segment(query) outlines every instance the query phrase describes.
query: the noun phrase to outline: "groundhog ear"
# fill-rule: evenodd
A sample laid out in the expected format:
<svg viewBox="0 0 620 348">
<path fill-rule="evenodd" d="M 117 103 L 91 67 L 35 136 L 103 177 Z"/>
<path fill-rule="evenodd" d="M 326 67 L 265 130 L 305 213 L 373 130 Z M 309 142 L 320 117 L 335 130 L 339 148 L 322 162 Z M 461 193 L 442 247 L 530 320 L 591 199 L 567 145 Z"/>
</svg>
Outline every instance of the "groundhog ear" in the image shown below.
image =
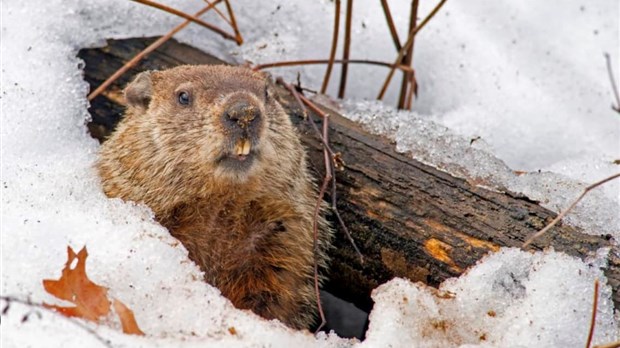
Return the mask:
<svg viewBox="0 0 620 348">
<path fill-rule="evenodd" d="M 147 71 L 141 73 L 137 75 L 133 81 L 125 88 L 124 92 L 126 101 L 129 106 L 137 107 L 146 109 L 151 101 L 152 93 L 152 83 L 151 72 Z"/>
</svg>

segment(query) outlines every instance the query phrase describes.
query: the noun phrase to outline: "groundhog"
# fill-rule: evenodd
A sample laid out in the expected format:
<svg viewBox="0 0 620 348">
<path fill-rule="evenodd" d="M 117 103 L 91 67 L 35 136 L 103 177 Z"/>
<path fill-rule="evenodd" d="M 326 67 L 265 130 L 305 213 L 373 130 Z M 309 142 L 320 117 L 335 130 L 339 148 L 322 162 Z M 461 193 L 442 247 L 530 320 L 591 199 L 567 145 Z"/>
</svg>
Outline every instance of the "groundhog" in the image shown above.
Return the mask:
<svg viewBox="0 0 620 348">
<path fill-rule="evenodd" d="M 314 256 L 320 269 L 326 268 L 326 252 L 331 240 L 331 230 L 321 214 L 318 220 L 318 253 L 314 253 L 314 214 L 318 193 L 307 167 L 305 151 L 288 116 L 273 95 L 268 79 L 262 74 L 245 68 L 224 66 L 180 66 L 166 71 L 151 71 L 140 73 L 124 90 L 128 110 L 115 131 L 101 147 L 97 168 L 105 192 L 108 196 L 146 204 L 154 212 L 156 219 L 188 249 L 190 258 L 204 271 L 206 281 L 215 286 L 238 308 L 251 310 L 268 319 L 276 318 L 295 329 L 309 328 L 316 320 L 317 306 L 314 284 Z"/>
</svg>

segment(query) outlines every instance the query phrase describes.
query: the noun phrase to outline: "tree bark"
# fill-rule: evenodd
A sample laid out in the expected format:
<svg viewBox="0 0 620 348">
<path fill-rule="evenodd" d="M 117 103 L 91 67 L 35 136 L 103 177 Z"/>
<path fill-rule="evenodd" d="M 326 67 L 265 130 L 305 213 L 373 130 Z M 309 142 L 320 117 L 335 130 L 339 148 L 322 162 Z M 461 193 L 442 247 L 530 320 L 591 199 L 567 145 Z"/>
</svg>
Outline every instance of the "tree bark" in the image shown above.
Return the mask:
<svg viewBox="0 0 620 348">
<path fill-rule="evenodd" d="M 332 254 L 331 272 L 326 290 L 367 310 L 372 306 L 370 295 L 371 290 L 394 277 L 404 277 L 436 286 L 449 277 L 458 276 L 489 252 L 504 246 L 519 247 L 527 237 L 549 223 L 556 215 L 526 197 L 508 192 L 496 192 L 481 188 L 396 152 L 390 141 L 382 137 L 368 134 L 360 126 L 325 108 L 330 115 L 330 144 L 334 152 L 340 152 L 345 169 L 337 172 L 338 209 L 366 260 L 363 265 L 336 222 L 337 236 Z M 103 94 L 92 101 L 90 109 L 92 120 L 88 126 L 93 137 L 103 141 L 120 119 L 123 108 L 122 87 L 138 72 L 151 69 L 163 69 L 182 64 L 227 64 L 222 61 L 191 47 L 172 40 L 165 44 L 120 79 Z M 156 39 L 109 40 L 107 47 L 81 50 L 79 55 L 85 62 L 85 78 L 93 89 L 142 49 Z M 600 247 L 611 247 L 613 242 L 609 236 L 591 236 L 574 227 L 559 224 L 535 242 L 529 249 L 538 250 L 551 246 L 556 250 L 582 258 L 593 255 Z M 321 143 L 308 121 L 303 119 L 295 101 L 283 88 L 276 88 L 278 97 L 302 135 L 302 141 L 307 148 L 311 165 L 320 183 L 323 175 L 323 156 Z M 613 248 L 605 274 L 613 290 L 613 300 L 617 309 L 620 303 L 620 255 Z"/>
</svg>

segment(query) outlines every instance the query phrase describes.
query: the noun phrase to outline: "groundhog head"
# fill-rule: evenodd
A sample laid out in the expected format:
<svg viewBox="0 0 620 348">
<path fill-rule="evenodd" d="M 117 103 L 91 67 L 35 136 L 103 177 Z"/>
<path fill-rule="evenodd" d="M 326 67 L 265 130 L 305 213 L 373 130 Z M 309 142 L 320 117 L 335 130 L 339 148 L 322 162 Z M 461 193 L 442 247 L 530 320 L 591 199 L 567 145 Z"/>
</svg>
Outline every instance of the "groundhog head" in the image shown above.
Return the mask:
<svg viewBox="0 0 620 348">
<path fill-rule="evenodd" d="M 260 168 L 257 164 L 273 144 L 268 144 L 267 128 L 279 115 L 273 111 L 277 106 L 270 95 L 268 83 L 262 74 L 242 68 L 219 66 L 182 66 L 164 71 L 150 71 L 139 74 L 125 89 L 129 117 L 140 117 L 152 127 L 151 141 L 159 151 L 165 151 L 168 158 L 179 156 L 189 166 L 204 166 L 199 172 L 220 179 L 226 179 L 243 182 Z"/>
<path fill-rule="evenodd" d="M 292 185 L 301 185 L 305 179 L 305 156 L 296 131 L 287 115 L 272 94 L 268 79 L 261 73 L 240 67 L 200 66 L 182 66 L 163 71 L 150 71 L 139 74 L 125 89 L 127 112 L 113 134 L 102 144 L 97 165 L 105 193 L 109 196 L 148 204 L 157 215 L 168 212 L 182 202 L 215 194 L 256 194 L 261 190 L 286 190 Z"/>
</svg>

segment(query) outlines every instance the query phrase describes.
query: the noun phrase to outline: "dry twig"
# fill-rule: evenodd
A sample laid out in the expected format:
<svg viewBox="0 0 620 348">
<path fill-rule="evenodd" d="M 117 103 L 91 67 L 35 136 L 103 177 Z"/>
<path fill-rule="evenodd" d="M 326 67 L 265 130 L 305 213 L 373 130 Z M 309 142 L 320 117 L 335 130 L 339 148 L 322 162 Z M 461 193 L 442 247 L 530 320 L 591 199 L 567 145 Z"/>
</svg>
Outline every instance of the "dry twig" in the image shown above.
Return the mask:
<svg viewBox="0 0 620 348">
<path fill-rule="evenodd" d="M 43 304 L 35 303 L 29 300 L 23 300 L 15 297 L 9 296 L 0 295 L 0 300 L 6 301 L 6 305 L 3 310 L 2 315 L 4 315 L 9 311 L 9 306 L 13 303 L 18 303 L 27 306 L 27 307 L 39 309 L 53 314 L 62 318 L 70 322 L 79 327 L 90 334 L 96 339 L 104 345 L 105 347 L 112 348 L 110 341 L 106 340 L 101 336 L 93 329 L 85 324 L 81 321 L 72 317 L 69 317 L 51 308 L 46 307 Z M 22 321 L 26 320 L 28 315 L 26 315 Z"/>
<path fill-rule="evenodd" d="M 409 48 L 413 43 L 413 39 L 418 32 L 429 22 L 444 4 L 448 0 L 441 0 L 426 18 L 417 26 L 410 31 L 407 41 L 404 46 L 400 50 L 396 60 L 395 60 L 389 73 L 385 80 L 377 99 L 380 100 L 384 97 L 385 93 L 397 66 L 402 60 Z"/>
<path fill-rule="evenodd" d="M 211 9 L 213 9 L 219 17 L 223 19 L 226 23 L 232 27 L 232 23 L 228 17 L 227 18 L 225 14 L 216 7 L 215 6 Z M 211 1 L 207 0 L 204 0 L 204 2 L 210 5 L 214 5 L 216 4 Z"/>
<path fill-rule="evenodd" d="M 597 310 L 598 306 L 599 290 L 599 282 L 598 278 L 596 278 L 594 284 L 594 288 L 593 303 L 592 308 L 593 306 L 592 313 L 590 327 L 587 341 L 586 346 L 586 348 L 590 348 L 594 332 Z"/>
<path fill-rule="evenodd" d="M 614 95 L 616 99 L 616 105 L 615 107 L 612 103 L 612 109 L 617 112 L 620 113 L 620 95 L 617 88 L 612 68 L 610 56 L 607 52 L 604 55 L 606 59 L 607 68 L 612 88 Z"/>
<path fill-rule="evenodd" d="M 319 137 L 325 150 L 331 159 L 328 163 L 332 169 L 332 178 L 331 207 L 337 218 L 341 227 L 345 233 L 347 238 L 353 247 L 360 259 L 360 263 L 364 263 L 363 255 L 357 246 L 341 216 L 337 207 L 337 193 L 336 189 L 337 185 L 336 178 L 333 168 L 335 168 L 335 160 L 338 155 L 333 152 L 326 137 L 325 138 L 326 132 L 321 133 L 314 122 L 310 113 L 307 112 L 305 105 L 306 105 L 315 113 L 321 117 L 324 121 L 329 119 L 329 115 L 323 111 L 314 103 L 301 94 L 297 92 L 297 90 L 290 85 L 285 83 L 281 78 L 277 78 L 277 82 L 287 88 L 293 95 L 302 109 L 303 115 L 307 118 Z"/>
<path fill-rule="evenodd" d="M 412 96 L 417 86 L 415 79 L 413 74 L 403 73 L 403 77 L 399 96 L 398 107 L 400 109 L 406 108 L 411 109 Z M 413 30 L 417 24 L 417 16 L 419 4 L 419 0 L 412 0 L 410 15 L 409 30 Z M 414 51 L 415 37 L 403 59 L 402 64 L 411 67 L 413 63 L 413 49 Z"/>
<path fill-rule="evenodd" d="M 345 93 L 347 75 L 348 71 L 348 66 L 347 62 L 349 58 L 350 46 L 351 38 L 352 14 L 353 0 L 347 0 L 347 5 L 345 23 L 345 35 L 344 39 L 343 60 L 344 62 L 341 68 L 341 76 L 339 90 L 338 94 L 338 98 L 343 98 Z"/>
<path fill-rule="evenodd" d="M 360 263 L 364 262 L 362 255 L 340 215 L 337 207 L 336 178 L 334 171 L 335 165 L 334 163 L 336 156 L 330 148 L 328 139 L 329 121 L 329 115 L 318 108 L 314 103 L 298 92 L 296 88 L 287 83 L 281 78 L 277 78 L 276 82 L 289 90 L 298 103 L 304 116 L 310 123 L 317 133 L 324 147 L 324 157 L 325 173 L 315 208 L 313 229 L 314 235 L 314 249 L 315 259 L 314 268 L 315 288 L 319 313 L 322 321 L 316 331 L 318 332 L 326 323 L 326 321 L 320 299 L 318 269 L 318 265 L 316 261 L 316 256 L 318 252 L 318 223 L 320 208 L 328 185 L 331 180 L 332 186 L 332 197 L 331 207 L 350 242 L 360 257 Z M 322 126 L 322 131 L 320 131 L 314 122 L 310 113 L 307 112 L 306 105 L 321 117 L 323 121 Z"/>
<path fill-rule="evenodd" d="M 111 76 L 107 79 L 96 89 L 87 96 L 88 100 L 91 101 L 106 89 L 116 80 L 136 64 L 147 55 L 155 50 L 166 42 L 175 34 L 191 23 L 191 21 L 187 20 L 173 29 L 168 33 L 157 40 L 142 51 L 124 65 Z M 214 7 L 218 3 L 222 0 L 215 0 L 215 1 L 199 11 L 193 17 L 197 17 L 205 13 Z"/>
<path fill-rule="evenodd" d="M 334 61 L 337 48 L 338 37 L 339 31 L 340 5 L 340 0 L 335 0 L 335 12 L 333 33 L 332 42 L 328 64 L 321 89 L 321 94 L 325 94 L 327 89 Z"/>
<path fill-rule="evenodd" d="M 241 44 L 237 39 L 226 32 L 220 28 L 214 25 L 208 23 L 200 19 L 195 16 L 190 15 L 178 10 L 162 4 L 149 0 L 130 0 L 132 1 L 149 6 L 156 8 L 175 15 L 186 19 L 202 26 L 219 34 L 223 37 L 227 39 L 235 41 L 239 44 Z"/>
<path fill-rule="evenodd" d="M 594 346 L 593 348 L 620 348 L 620 341 L 617 341 L 615 342 L 604 344 Z"/>
<path fill-rule="evenodd" d="M 620 177 L 620 173 L 616 173 L 618 174 L 613 175 L 595 183 L 586 187 L 582 193 L 567 209 L 562 212 L 550 223 L 545 227 L 531 236 L 523 243 L 522 248 L 526 248 L 532 241 L 540 236 L 546 232 L 554 226 L 569 212 L 575 207 L 578 202 L 591 190 L 610 181 Z"/>
<path fill-rule="evenodd" d="M 261 70 L 269 68 L 302 65 L 329 64 L 331 60 L 319 59 L 313 60 L 305 60 L 283 61 L 270 63 L 266 63 L 257 65 L 252 68 L 254 70 Z M 333 60 L 332 63 L 341 64 L 347 63 L 352 64 L 365 64 L 382 66 L 391 68 L 393 66 L 391 64 L 384 62 L 374 60 L 352 59 L 347 60 Z M 407 73 L 411 73 L 414 71 L 409 67 L 401 64 L 397 66 L 397 69 Z"/>
<path fill-rule="evenodd" d="M 398 35 L 389 7 L 387 0 L 381 0 L 381 3 L 384 14 L 385 15 L 389 30 L 393 41 L 397 51 L 400 51 L 402 47 Z"/>
<path fill-rule="evenodd" d="M 233 9 L 232 8 L 229 2 L 229 0 L 224 0 L 225 2 L 226 7 L 229 14 L 230 19 L 230 23 L 234 31 L 235 35 L 235 39 L 238 45 L 240 45 L 243 43 L 243 39 L 239 30 L 237 24 Z"/>
</svg>

